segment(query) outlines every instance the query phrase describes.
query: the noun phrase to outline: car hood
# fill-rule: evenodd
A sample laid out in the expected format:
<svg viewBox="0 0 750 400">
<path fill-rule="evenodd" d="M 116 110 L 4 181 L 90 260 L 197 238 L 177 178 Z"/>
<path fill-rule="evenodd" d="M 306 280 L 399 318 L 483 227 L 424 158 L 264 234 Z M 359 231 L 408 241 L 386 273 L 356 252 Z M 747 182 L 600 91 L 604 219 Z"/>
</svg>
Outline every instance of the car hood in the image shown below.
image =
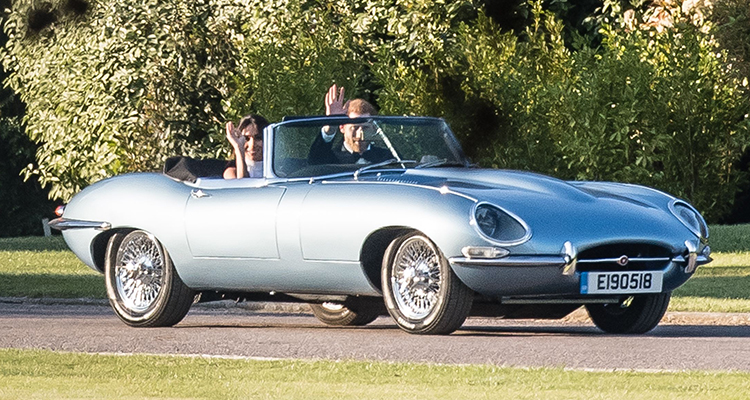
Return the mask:
<svg viewBox="0 0 750 400">
<path fill-rule="evenodd" d="M 486 196 L 495 197 L 499 196 L 507 202 L 517 198 L 526 201 L 530 198 L 539 199 L 553 199 L 557 202 L 563 201 L 580 204 L 593 203 L 604 199 L 626 203 L 639 207 L 666 209 L 668 202 L 675 198 L 662 192 L 642 186 L 609 182 L 564 181 L 559 179 L 531 172 L 507 170 L 452 168 L 413 170 L 412 169 L 400 174 L 379 174 L 375 180 L 411 184 L 418 184 L 435 187 L 445 187 L 455 192 L 467 195 L 480 200 Z"/>
<path fill-rule="evenodd" d="M 671 247 L 675 252 L 683 248 L 685 239 L 697 239 L 669 210 L 669 205 L 675 198 L 657 190 L 636 185 L 605 182 L 569 182 L 531 172 L 502 170 L 454 168 L 412 169 L 402 173 L 382 173 L 368 179 L 405 184 L 413 184 L 447 189 L 451 192 L 496 205 L 524 220 L 532 230 L 532 240 L 524 245 L 530 252 L 553 253 L 558 252 L 565 241 L 570 241 L 582 249 L 605 243 L 616 237 L 621 241 L 635 242 L 642 241 L 656 242 Z"/>
</svg>

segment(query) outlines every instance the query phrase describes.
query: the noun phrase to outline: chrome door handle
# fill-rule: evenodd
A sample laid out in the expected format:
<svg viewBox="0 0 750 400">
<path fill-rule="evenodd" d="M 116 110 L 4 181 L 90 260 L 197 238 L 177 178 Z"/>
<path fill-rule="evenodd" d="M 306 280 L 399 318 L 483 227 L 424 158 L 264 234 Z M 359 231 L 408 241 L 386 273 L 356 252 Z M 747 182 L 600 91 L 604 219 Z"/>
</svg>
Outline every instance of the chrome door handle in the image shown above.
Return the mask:
<svg viewBox="0 0 750 400">
<path fill-rule="evenodd" d="M 208 193 L 207 193 L 200 189 L 193 189 L 191 192 L 191 197 L 196 198 L 201 198 L 210 197 L 212 196 Z"/>
</svg>

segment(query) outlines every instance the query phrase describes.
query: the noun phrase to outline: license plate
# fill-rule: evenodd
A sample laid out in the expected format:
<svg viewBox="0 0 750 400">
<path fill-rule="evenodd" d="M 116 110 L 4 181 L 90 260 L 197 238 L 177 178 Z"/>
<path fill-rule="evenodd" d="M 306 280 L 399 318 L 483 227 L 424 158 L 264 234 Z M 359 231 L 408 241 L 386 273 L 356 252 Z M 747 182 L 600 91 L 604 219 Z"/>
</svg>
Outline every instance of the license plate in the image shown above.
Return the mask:
<svg viewBox="0 0 750 400">
<path fill-rule="evenodd" d="M 626 272 L 581 272 L 580 289 L 581 294 L 626 294 L 649 293 L 658 293 L 662 291 L 663 271 L 630 271 Z"/>
</svg>

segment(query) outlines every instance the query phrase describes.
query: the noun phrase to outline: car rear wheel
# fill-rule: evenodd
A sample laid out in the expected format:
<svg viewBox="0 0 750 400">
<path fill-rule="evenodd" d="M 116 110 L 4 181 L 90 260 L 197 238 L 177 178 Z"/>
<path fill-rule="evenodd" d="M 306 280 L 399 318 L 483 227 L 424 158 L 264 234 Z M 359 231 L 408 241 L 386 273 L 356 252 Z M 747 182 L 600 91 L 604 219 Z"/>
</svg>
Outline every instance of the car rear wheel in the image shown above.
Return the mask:
<svg viewBox="0 0 750 400">
<path fill-rule="evenodd" d="M 445 258 L 433 242 L 419 233 L 410 233 L 393 241 L 386 251 L 381 272 L 381 279 L 385 304 L 390 314 L 402 330 L 416 334 L 449 334 L 461 326 L 469 314 L 473 300 L 473 291 L 463 284 L 454 273 Z"/>
<path fill-rule="evenodd" d="M 109 241 L 107 251 L 105 269 L 105 277 L 108 299 L 118 317 L 128 325 L 135 327 L 157 327 L 172 326 L 182 320 L 193 303 L 195 292 L 186 286 L 178 275 L 167 252 L 156 238 L 147 232 L 138 230 L 125 234 L 116 234 Z"/>
<path fill-rule="evenodd" d="M 639 295 L 630 297 L 619 303 L 607 304 L 587 304 L 586 308 L 591 319 L 598 328 L 608 333 L 621 334 L 640 334 L 645 333 L 655 328 L 664 316 L 670 301 L 671 292 L 663 293 Z"/>
<path fill-rule="evenodd" d="M 321 304 L 309 304 L 315 317 L 325 324 L 335 326 L 362 326 L 368 324 L 376 319 L 379 314 L 376 310 L 372 310 L 365 307 L 349 307 L 340 303 L 330 302 L 326 302 Z"/>
</svg>

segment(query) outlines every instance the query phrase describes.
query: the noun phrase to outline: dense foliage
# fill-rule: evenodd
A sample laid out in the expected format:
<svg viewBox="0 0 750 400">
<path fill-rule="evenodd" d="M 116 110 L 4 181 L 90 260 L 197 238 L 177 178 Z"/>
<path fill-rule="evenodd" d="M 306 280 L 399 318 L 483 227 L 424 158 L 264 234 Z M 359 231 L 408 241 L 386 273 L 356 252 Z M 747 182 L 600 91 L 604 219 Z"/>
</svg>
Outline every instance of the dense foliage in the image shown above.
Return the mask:
<svg viewBox="0 0 750 400">
<path fill-rule="evenodd" d="M 226 73 L 234 66 L 226 34 L 224 9 L 208 2 L 147 0 L 143 2 L 103 2 L 77 8 L 75 0 L 56 4 L 18 1 L 5 26 L 10 39 L 6 47 L 5 63 L 11 75 L 8 81 L 26 105 L 26 132 L 32 140 L 41 143 L 36 165 L 26 170 L 27 174 L 38 175 L 40 183 L 51 186 L 52 197 L 66 199 L 91 182 L 116 174 L 130 171 L 158 169 L 165 156 L 176 153 L 200 153 L 205 151 L 203 142 L 224 118 L 219 100 L 227 94 Z M 41 19 L 52 24 L 30 23 Z"/>
<path fill-rule="evenodd" d="M 47 197 L 46 191 L 42 189 L 36 180 L 24 181 L 19 172 L 34 160 L 36 146 L 23 133 L 21 122 L 24 111 L 23 105 L 12 90 L 8 88 L 0 88 L 0 222 L 0 237 L 24 236 L 29 235 L 40 235 L 44 232 L 42 223 L 42 219 L 52 217 L 54 205 Z M 7 37 L 0 31 L 0 47 L 6 43 Z M 7 75 L 6 71 L 0 66 L 0 80 L 4 79 Z M 0 0 L 0 10 L 9 5 L 7 1 Z"/>
<path fill-rule="evenodd" d="M 473 48 L 466 78 L 468 87 L 497 106 L 508 127 L 492 136 L 491 153 L 480 154 L 482 162 L 503 167 L 537 170 L 564 178 L 606 180 L 647 184 L 691 200 L 714 221 L 727 212 L 743 177 L 734 167 L 746 148 L 750 132 L 747 115 L 750 105 L 743 94 L 748 82 L 732 72 L 725 53 L 720 51 L 717 42 L 676 10 L 672 13 L 674 29 L 632 28 L 622 19 L 602 29 L 603 43 L 600 49 L 587 48 L 572 53 L 567 50 L 561 38 L 562 25 L 551 16 L 538 10 L 539 20 L 527 30 L 527 41 L 521 42 L 507 36 L 499 36 L 492 42 L 493 28 L 467 33 L 465 46 Z M 637 13 L 633 21 L 641 21 Z"/>
<path fill-rule="evenodd" d="M 34 160 L 35 145 L 22 134 L 19 117 L 9 116 L 1 116 L 0 124 L 0 160 L 4 160 L 0 164 L 0 222 L 0 237 L 11 237 L 33 235 L 40 235 L 44 232 L 42 222 L 43 218 L 53 218 L 54 203 L 48 199 L 45 192 L 36 181 L 32 180 L 24 182 L 23 177 L 19 175 L 19 171 Z"/>
<path fill-rule="evenodd" d="M 584 27 L 582 9 L 591 8 L 593 1 L 514 2 L 520 17 L 505 22 L 490 2 L 450 0 L 352 0 L 333 2 L 321 0 L 145 0 L 140 2 L 64 0 L 47 2 L 18 0 L 5 26 L 11 40 L 5 51 L 5 65 L 12 73 L 8 82 L 26 103 L 26 133 L 41 145 L 36 164 L 25 172 L 52 186 L 52 196 L 65 199 L 92 181 L 127 171 L 158 169 L 163 159 L 176 153 L 221 156 L 226 150 L 221 131 L 223 122 L 253 111 L 278 121 L 284 115 L 321 114 L 323 93 L 332 82 L 345 85 L 348 95 L 368 98 L 388 114 L 426 114 L 446 117 L 470 154 L 480 165 L 538 171 L 566 179 L 598 179 L 640 183 L 660 188 L 694 202 L 713 221 L 727 215 L 737 192 L 748 185 L 738 163 L 749 141 L 746 48 L 731 43 L 742 43 L 743 22 L 730 13 L 743 0 L 720 0 L 715 8 L 682 9 L 679 2 L 662 1 L 660 8 L 614 0 L 604 0 L 604 9 Z M 559 15 L 575 15 L 575 25 L 563 23 Z"/>
</svg>

